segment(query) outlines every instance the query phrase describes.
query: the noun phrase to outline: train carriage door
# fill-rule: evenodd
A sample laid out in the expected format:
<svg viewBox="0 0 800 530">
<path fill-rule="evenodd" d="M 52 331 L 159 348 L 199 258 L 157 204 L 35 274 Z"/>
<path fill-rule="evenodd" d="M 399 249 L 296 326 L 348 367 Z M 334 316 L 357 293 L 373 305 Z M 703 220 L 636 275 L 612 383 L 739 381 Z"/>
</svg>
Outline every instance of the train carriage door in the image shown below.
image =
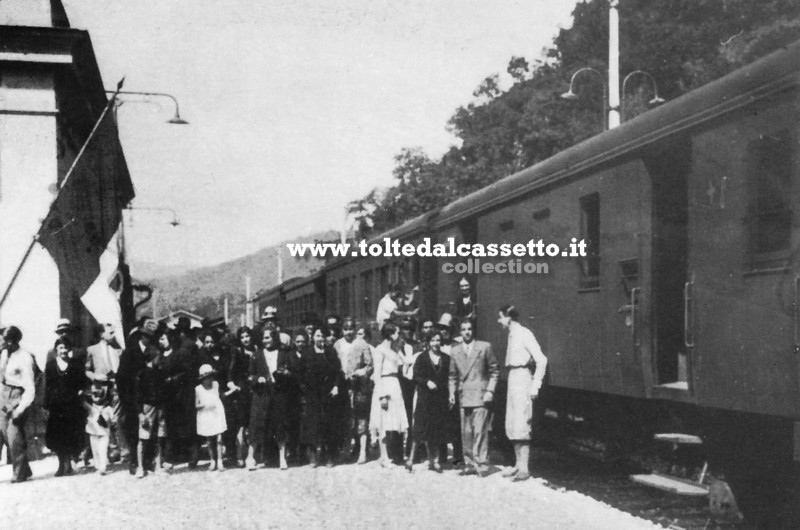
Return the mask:
<svg viewBox="0 0 800 530">
<path fill-rule="evenodd" d="M 689 235 L 688 177 L 691 150 L 689 143 L 674 145 L 658 153 L 645 157 L 644 161 L 651 179 L 652 207 L 651 269 L 650 288 L 651 303 L 650 324 L 654 387 L 670 391 L 688 391 L 691 368 L 691 337 L 687 335 L 686 325 L 687 313 L 687 297 L 691 296 L 691 286 L 688 267 Z"/>
</svg>

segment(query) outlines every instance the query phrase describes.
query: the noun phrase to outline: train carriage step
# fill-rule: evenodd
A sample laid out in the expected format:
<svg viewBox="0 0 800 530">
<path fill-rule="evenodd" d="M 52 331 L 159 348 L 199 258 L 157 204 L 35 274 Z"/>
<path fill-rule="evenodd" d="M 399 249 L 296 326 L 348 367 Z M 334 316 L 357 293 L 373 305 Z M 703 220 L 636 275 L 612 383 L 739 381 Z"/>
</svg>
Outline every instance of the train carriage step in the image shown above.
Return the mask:
<svg viewBox="0 0 800 530">
<path fill-rule="evenodd" d="M 679 495 L 703 497 L 708 495 L 708 488 L 701 484 L 671 476 L 657 473 L 632 475 L 631 474 L 630 479 L 640 484 L 651 487 L 678 494 Z"/>
<path fill-rule="evenodd" d="M 693 435 L 678 433 L 661 433 L 654 435 L 654 440 L 668 442 L 675 444 L 701 444 L 703 443 L 700 437 Z"/>
</svg>

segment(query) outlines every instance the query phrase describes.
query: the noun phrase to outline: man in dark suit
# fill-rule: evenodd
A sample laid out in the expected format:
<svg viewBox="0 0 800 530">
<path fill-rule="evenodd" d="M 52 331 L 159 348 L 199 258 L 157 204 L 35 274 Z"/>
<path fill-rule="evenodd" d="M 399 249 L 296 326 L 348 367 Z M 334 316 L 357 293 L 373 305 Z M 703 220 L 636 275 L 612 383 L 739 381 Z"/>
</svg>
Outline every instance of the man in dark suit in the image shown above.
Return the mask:
<svg viewBox="0 0 800 530">
<path fill-rule="evenodd" d="M 124 431 L 125 440 L 132 442 L 138 440 L 139 424 L 139 412 L 136 402 L 135 387 L 137 374 L 144 368 L 148 357 L 155 348 L 154 339 L 158 330 L 158 324 L 153 319 L 144 319 L 142 323 L 131 337 L 130 343 L 121 354 L 116 380 L 118 393 L 121 405 L 121 417 L 119 421 Z M 138 466 L 137 454 L 131 450 L 130 455 L 129 470 L 131 474 L 135 474 Z M 151 450 L 146 453 L 144 465 L 145 470 L 154 471 L 154 463 L 148 458 L 152 456 L 152 448 L 148 448 Z"/>
<path fill-rule="evenodd" d="M 460 324 L 461 343 L 454 345 L 450 353 L 451 359 L 449 380 L 450 400 L 451 406 L 460 403 L 461 425 L 461 433 L 463 445 L 463 454 L 466 466 L 461 475 L 479 474 L 484 477 L 488 472 L 488 434 L 492 419 L 491 407 L 494 399 L 494 393 L 499 377 L 499 364 L 489 342 L 474 340 L 473 333 L 473 325 L 468 319 Z"/>
</svg>

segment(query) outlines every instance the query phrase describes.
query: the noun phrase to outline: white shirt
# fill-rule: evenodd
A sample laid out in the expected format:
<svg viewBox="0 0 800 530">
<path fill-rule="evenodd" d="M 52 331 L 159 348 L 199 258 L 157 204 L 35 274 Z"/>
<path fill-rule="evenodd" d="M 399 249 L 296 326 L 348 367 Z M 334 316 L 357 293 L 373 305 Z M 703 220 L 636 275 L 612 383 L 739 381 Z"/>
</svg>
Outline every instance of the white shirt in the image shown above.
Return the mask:
<svg viewBox="0 0 800 530">
<path fill-rule="evenodd" d="M 536 367 L 533 377 L 534 385 L 537 389 L 541 387 L 541 383 L 545 374 L 547 364 L 547 360 L 532 332 L 515 321 L 511 321 L 509 328 L 508 344 L 506 358 L 505 362 L 506 366 L 517 367 L 524 366 L 528 364 L 531 358 L 535 361 Z"/>
<path fill-rule="evenodd" d="M 9 355 L 7 350 L 4 350 L 0 356 L 0 366 L 5 384 L 9 386 L 19 387 L 24 390 L 17 407 L 21 414 L 26 409 L 33 403 L 35 394 L 34 370 L 33 366 L 35 361 L 32 355 L 19 347 L 15 352 Z"/>
<path fill-rule="evenodd" d="M 392 314 L 398 307 L 396 302 L 391 297 L 388 292 L 380 301 L 377 309 L 376 320 L 379 326 L 383 326 L 384 323 L 391 318 Z"/>
<path fill-rule="evenodd" d="M 274 374 L 278 368 L 278 349 L 270 351 L 265 349 L 264 352 L 265 359 L 269 370 L 270 374 Z"/>
</svg>

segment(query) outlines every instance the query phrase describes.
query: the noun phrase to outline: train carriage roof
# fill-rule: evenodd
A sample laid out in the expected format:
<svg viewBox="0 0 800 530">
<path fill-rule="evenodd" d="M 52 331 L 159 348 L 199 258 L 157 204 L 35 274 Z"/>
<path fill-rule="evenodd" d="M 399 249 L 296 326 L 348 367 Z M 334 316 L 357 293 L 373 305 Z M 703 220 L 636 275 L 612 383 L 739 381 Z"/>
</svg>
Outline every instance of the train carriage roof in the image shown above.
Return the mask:
<svg viewBox="0 0 800 530">
<path fill-rule="evenodd" d="M 512 175 L 445 206 L 435 221 L 435 227 L 441 228 L 519 197 L 536 189 L 545 186 L 654 143 L 738 108 L 800 84 L 800 41 L 786 47 L 687 94 L 623 123 L 619 127 L 602 133 L 565 150 L 544 161 Z"/>
</svg>

